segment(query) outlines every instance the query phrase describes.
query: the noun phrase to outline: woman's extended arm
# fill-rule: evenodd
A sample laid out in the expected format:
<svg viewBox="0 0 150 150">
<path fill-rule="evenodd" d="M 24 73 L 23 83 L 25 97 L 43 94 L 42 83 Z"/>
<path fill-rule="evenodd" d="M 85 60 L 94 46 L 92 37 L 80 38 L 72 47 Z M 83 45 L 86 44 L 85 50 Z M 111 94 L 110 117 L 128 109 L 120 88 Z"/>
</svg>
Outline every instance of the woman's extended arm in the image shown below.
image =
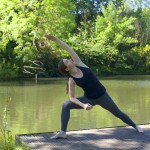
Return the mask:
<svg viewBox="0 0 150 150">
<path fill-rule="evenodd" d="M 68 88 L 69 92 L 68 91 L 69 95 L 70 101 L 71 101 L 76 104 L 82 107 L 86 110 L 88 110 L 92 109 L 92 105 L 91 105 L 88 103 L 85 104 L 81 102 L 76 98 L 75 97 L 74 92 L 75 94 L 75 83 L 73 79 L 71 78 L 69 78 L 68 82 L 69 86 L 69 90 Z"/>
<path fill-rule="evenodd" d="M 77 54 L 76 55 L 75 51 L 70 48 L 66 43 L 62 41 L 58 38 L 50 34 L 48 34 L 44 36 L 46 37 L 46 38 L 55 42 L 56 42 L 66 50 L 72 58 L 75 63 L 80 66 L 86 66 L 81 60 Z"/>
</svg>

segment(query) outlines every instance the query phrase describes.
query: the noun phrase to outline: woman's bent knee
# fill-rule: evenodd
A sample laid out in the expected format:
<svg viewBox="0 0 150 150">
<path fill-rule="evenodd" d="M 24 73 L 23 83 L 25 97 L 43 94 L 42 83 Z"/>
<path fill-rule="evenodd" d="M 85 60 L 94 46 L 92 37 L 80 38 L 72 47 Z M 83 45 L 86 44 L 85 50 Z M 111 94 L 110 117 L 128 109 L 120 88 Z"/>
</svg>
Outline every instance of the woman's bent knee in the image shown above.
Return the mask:
<svg viewBox="0 0 150 150">
<path fill-rule="evenodd" d="M 68 100 L 64 102 L 62 106 L 63 109 L 69 109 L 71 107 L 72 103 L 70 100 Z"/>
</svg>

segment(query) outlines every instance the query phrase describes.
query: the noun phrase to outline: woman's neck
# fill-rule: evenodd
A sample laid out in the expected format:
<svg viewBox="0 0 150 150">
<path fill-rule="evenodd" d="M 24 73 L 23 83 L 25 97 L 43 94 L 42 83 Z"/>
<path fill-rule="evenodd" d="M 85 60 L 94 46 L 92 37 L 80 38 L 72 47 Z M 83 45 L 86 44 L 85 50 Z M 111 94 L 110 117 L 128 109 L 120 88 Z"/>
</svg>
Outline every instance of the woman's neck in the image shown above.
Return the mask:
<svg viewBox="0 0 150 150">
<path fill-rule="evenodd" d="M 83 73 L 82 72 L 79 68 L 75 67 L 74 68 L 70 70 L 70 75 L 74 77 L 79 78 L 83 77 Z"/>
<path fill-rule="evenodd" d="M 75 67 L 71 69 L 70 72 L 71 75 L 76 75 L 78 73 L 79 69 L 76 67 Z"/>
</svg>

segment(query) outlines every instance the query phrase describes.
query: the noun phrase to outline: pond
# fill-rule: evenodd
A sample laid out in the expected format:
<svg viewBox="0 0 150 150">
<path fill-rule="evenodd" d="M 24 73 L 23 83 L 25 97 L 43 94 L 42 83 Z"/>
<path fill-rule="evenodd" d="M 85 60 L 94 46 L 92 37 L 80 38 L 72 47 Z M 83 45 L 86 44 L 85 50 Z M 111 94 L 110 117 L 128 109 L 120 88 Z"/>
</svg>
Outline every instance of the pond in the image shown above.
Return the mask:
<svg viewBox="0 0 150 150">
<path fill-rule="evenodd" d="M 18 81 L 4 82 L 0 82 L 0 124 L 2 124 L 4 115 L 3 111 L 6 104 L 7 97 L 11 97 L 11 101 L 9 105 L 8 126 L 13 133 L 14 134 L 36 133 L 45 132 L 50 132 L 59 131 L 60 127 L 60 120 L 61 108 L 63 101 L 68 100 L 68 96 L 65 91 L 66 87 L 66 79 L 60 78 L 62 79 L 51 78 L 53 79 L 44 79 L 36 81 L 34 80 Z M 150 109 L 150 76 L 115 76 L 113 77 L 102 78 L 101 81 L 106 88 L 108 92 L 114 100 L 120 109 L 127 114 L 138 124 L 143 124 L 150 123 L 150 117 L 149 119 Z M 119 126 L 126 126 L 123 122 L 116 118 L 110 113 L 99 106 L 95 106 L 91 111 L 83 110 L 72 110 L 70 119 L 68 127 L 68 130 L 77 130 L 84 129 L 99 128 Z M 81 89 L 77 87 L 76 90 L 76 96 L 81 96 L 83 93 Z"/>
</svg>

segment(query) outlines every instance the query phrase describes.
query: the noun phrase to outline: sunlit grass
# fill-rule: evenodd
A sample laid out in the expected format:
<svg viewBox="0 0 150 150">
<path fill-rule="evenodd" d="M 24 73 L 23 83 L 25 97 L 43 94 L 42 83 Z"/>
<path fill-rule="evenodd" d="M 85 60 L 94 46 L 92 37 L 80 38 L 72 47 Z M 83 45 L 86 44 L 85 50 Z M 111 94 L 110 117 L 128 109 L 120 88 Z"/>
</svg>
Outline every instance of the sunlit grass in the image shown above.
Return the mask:
<svg viewBox="0 0 150 150">
<path fill-rule="evenodd" d="M 15 139 L 12 139 L 10 142 L 8 138 L 4 139 L 4 137 L 0 131 L 0 150 L 30 150 L 30 148 L 24 145 L 16 145 L 15 143 Z M 6 140 L 6 144 L 5 142 Z"/>
<path fill-rule="evenodd" d="M 1 130 L 3 130 L 1 126 L 0 139 L 0 150 L 14 150 L 15 148 L 15 143 L 13 139 L 9 139 L 11 138 L 9 137 L 3 134 L 5 133 L 2 132 L 5 132 Z"/>
</svg>

